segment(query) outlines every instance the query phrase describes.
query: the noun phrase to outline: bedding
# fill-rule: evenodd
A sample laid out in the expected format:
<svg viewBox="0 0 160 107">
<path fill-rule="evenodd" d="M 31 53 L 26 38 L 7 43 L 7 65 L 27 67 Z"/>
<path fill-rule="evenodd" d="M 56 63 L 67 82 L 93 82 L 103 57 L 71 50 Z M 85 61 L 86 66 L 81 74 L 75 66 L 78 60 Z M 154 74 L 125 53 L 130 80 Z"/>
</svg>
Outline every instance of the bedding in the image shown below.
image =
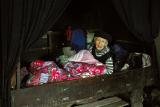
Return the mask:
<svg viewBox="0 0 160 107">
<path fill-rule="evenodd" d="M 27 87 L 39 85 L 46 83 L 63 81 L 68 80 L 73 80 L 77 79 L 82 78 L 92 77 L 106 74 L 106 70 L 107 66 L 101 63 L 95 59 L 94 58 L 89 51 L 85 50 L 82 50 L 73 56 L 69 58 L 68 63 L 65 64 L 62 68 L 58 67 L 56 63 L 53 61 L 47 61 L 39 60 L 33 61 L 30 65 L 30 77 L 28 80 L 26 85 Z"/>
</svg>

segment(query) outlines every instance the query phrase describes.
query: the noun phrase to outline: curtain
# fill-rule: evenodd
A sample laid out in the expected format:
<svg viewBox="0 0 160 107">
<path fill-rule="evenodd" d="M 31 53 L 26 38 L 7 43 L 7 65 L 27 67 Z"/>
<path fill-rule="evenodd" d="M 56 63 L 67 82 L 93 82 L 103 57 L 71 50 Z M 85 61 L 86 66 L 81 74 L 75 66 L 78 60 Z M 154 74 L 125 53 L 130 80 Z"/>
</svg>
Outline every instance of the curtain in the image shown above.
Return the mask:
<svg viewBox="0 0 160 107">
<path fill-rule="evenodd" d="M 23 54 L 24 51 L 30 47 L 32 43 L 33 43 L 49 29 L 54 25 L 57 20 L 64 11 L 68 4 L 69 4 L 70 0 L 1 0 L 1 53 L 1 66 L 2 68 L 0 72 L 1 84 L 1 91 L 2 107 L 10 107 L 11 105 L 10 101 L 11 99 L 10 92 L 10 87 L 11 77 L 15 71 L 13 71 L 15 67 L 19 57 Z"/>
<path fill-rule="evenodd" d="M 158 36 L 158 28 L 160 24 L 160 10 L 159 6 L 160 4 L 160 0 L 113 0 L 113 3 L 116 10 L 120 16 L 131 33 L 140 40 L 144 42 L 151 43 L 153 43 L 154 39 L 154 38 Z"/>
</svg>

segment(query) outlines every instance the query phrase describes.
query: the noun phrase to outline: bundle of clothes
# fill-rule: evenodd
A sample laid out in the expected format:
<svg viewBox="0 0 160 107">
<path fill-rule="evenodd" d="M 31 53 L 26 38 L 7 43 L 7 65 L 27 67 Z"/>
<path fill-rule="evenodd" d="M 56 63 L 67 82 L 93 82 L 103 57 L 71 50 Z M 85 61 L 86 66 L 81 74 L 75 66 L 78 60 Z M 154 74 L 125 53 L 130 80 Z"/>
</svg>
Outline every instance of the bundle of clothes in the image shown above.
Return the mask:
<svg viewBox="0 0 160 107">
<path fill-rule="evenodd" d="M 27 87 L 39 85 L 46 83 L 56 82 L 68 80 L 73 80 L 83 78 L 92 77 L 106 74 L 106 72 L 107 66 L 103 64 L 94 58 L 91 53 L 87 50 L 81 50 L 76 54 L 69 58 L 67 63 L 64 64 L 62 68 L 58 67 L 56 63 L 53 61 L 47 61 L 37 60 L 30 63 L 29 71 L 30 75 L 29 79 L 27 81 L 26 85 Z"/>
<path fill-rule="evenodd" d="M 40 85 L 47 83 L 57 82 L 69 80 L 75 80 L 77 79 L 91 77 L 103 75 L 111 75 L 107 73 L 107 65 L 102 63 L 95 59 L 91 53 L 87 50 L 82 50 L 77 53 L 67 58 L 65 62 L 61 63 L 62 65 L 60 68 L 57 63 L 54 61 L 50 61 L 36 60 L 30 63 L 28 71 L 29 73 L 29 78 L 25 84 L 25 87 L 28 87 Z M 151 66 L 151 59 L 149 55 L 144 53 L 131 53 L 127 55 L 126 51 L 123 50 L 119 47 L 115 49 L 120 49 L 114 52 L 118 52 L 117 53 L 115 57 L 116 60 L 114 62 L 114 72 L 117 71 L 121 71 L 129 69 L 139 68 L 143 68 Z M 25 71 L 26 73 L 26 68 Z M 124 59 L 125 57 L 125 61 Z"/>
</svg>

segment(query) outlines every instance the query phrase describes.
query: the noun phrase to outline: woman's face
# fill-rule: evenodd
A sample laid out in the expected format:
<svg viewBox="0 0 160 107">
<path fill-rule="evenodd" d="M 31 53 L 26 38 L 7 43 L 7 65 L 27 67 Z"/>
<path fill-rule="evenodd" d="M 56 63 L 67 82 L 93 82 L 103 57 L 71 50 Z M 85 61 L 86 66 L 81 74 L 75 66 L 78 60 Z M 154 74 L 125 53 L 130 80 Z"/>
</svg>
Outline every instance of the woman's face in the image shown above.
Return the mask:
<svg viewBox="0 0 160 107">
<path fill-rule="evenodd" d="M 99 37 L 95 37 L 95 45 L 97 50 L 99 50 L 99 51 L 103 49 L 108 45 L 108 41 L 106 39 Z"/>
</svg>

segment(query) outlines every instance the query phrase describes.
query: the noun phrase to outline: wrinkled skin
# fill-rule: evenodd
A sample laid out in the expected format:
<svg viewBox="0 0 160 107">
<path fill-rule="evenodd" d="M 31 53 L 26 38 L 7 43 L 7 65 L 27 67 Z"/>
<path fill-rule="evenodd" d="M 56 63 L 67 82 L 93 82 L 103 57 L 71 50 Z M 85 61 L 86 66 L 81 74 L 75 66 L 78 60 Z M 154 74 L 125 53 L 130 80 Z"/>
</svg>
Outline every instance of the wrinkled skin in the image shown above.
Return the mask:
<svg viewBox="0 0 160 107">
<path fill-rule="evenodd" d="M 99 51 L 103 50 L 108 44 L 108 40 L 101 37 L 95 37 L 94 40 L 96 49 Z"/>
</svg>

